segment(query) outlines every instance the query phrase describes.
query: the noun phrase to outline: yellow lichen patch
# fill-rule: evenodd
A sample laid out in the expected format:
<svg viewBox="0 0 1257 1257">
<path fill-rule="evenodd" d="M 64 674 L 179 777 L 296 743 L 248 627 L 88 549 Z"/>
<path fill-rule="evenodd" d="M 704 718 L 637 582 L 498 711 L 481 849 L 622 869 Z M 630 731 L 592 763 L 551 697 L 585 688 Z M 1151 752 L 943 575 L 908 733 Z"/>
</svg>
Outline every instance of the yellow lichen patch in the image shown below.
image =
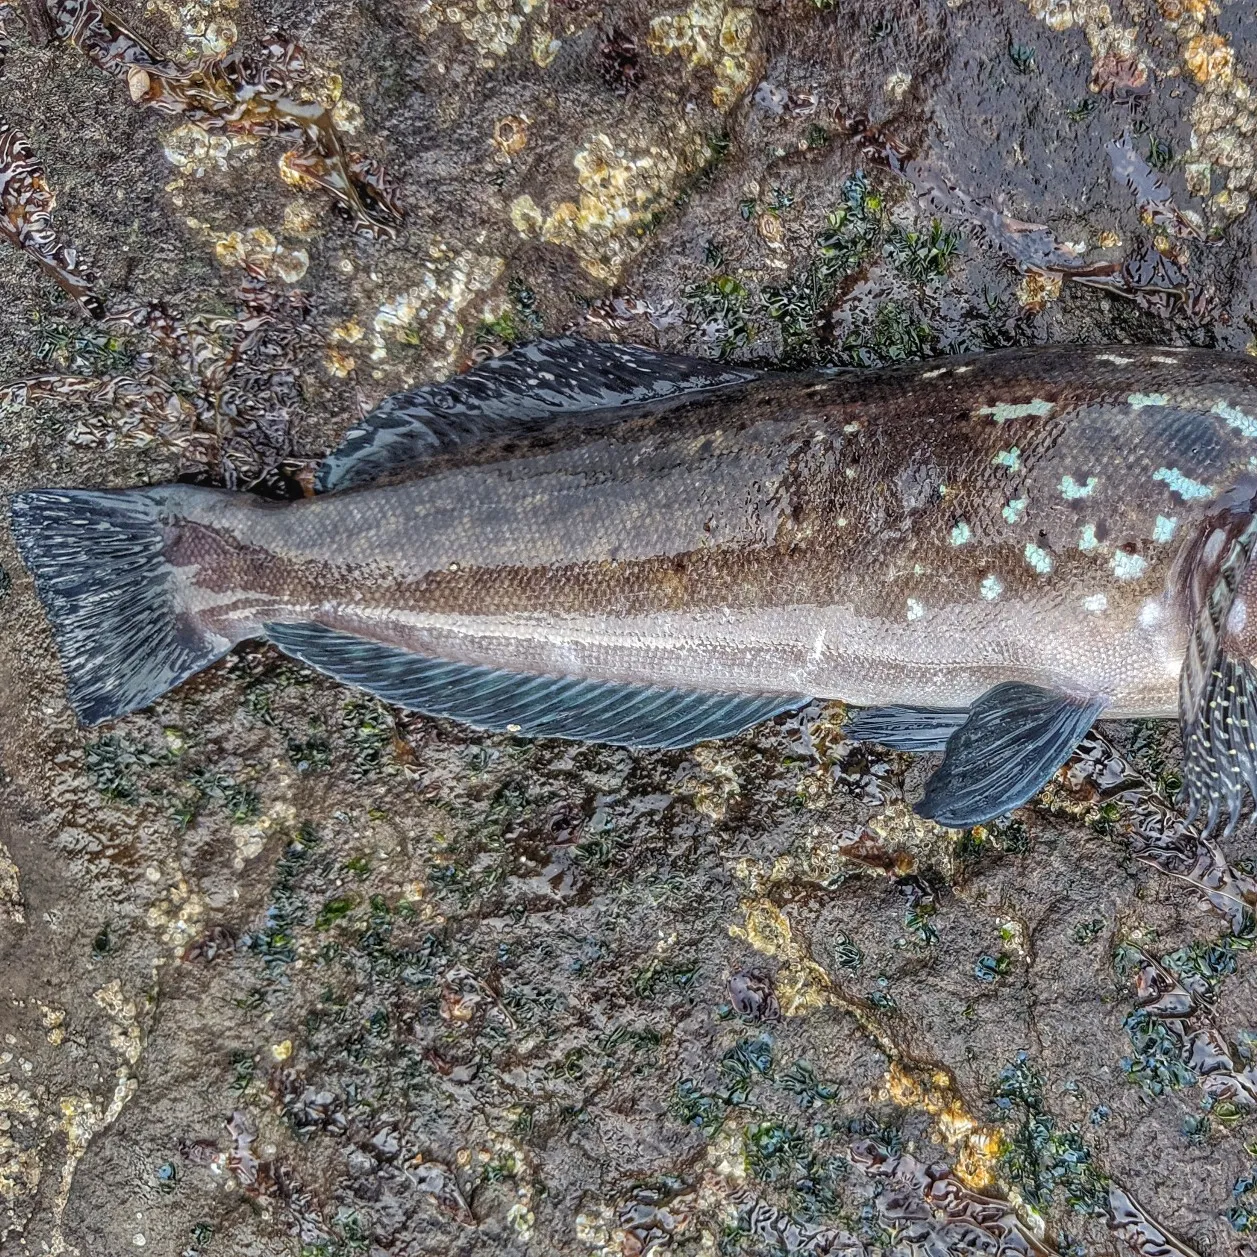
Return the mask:
<svg viewBox="0 0 1257 1257">
<path fill-rule="evenodd" d="M 647 40 L 649 50 L 658 56 L 680 55 L 692 69 L 709 68 L 714 72 L 716 82 L 712 90 L 712 103 L 722 111 L 729 109 L 749 87 L 755 75 L 758 59 L 753 47 L 755 28 L 753 10 L 721 0 L 696 0 L 686 11 L 662 15 L 652 20 Z"/>
<path fill-rule="evenodd" d="M 1184 49 L 1184 62 L 1188 71 L 1199 85 L 1216 79 L 1224 84 L 1230 83 L 1234 74 L 1234 51 L 1223 37 L 1216 33 L 1201 33 L 1193 36 L 1188 40 Z"/>
<path fill-rule="evenodd" d="M 423 264 L 421 276 L 412 287 L 381 303 L 370 319 L 368 334 L 371 346 L 370 358 L 377 363 L 387 359 L 389 342 L 422 346 L 428 351 L 429 373 L 452 369 L 460 350 L 466 320 L 476 323 L 493 316 L 494 302 L 490 294 L 505 265 L 503 258 L 464 251 L 452 256 L 438 245 L 432 258 Z"/>
<path fill-rule="evenodd" d="M 659 207 L 666 203 L 682 178 L 712 156 L 705 138 L 688 132 L 679 120 L 673 138 L 678 148 L 669 150 L 653 143 L 619 144 L 603 133 L 592 136 L 573 158 L 580 190 L 579 199 L 562 201 L 547 215 L 527 193 L 511 204 L 510 218 L 518 232 L 571 248 L 588 274 L 607 282 L 615 282 L 625 264 L 642 247 L 642 227 Z"/>
<path fill-rule="evenodd" d="M 783 1013 L 787 1016 L 801 1015 L 831 1003 L 832 984 L 825 970 L 811 958 L 806 947 L 795 939 L 788 919 L 772 902 L 763 899 L 744 901 L 745 924 L 729 926 L 731 936 L 745 940 L 756 950 L 782 962 L 775 984 L 776 993 Z"/>
<path fill-rule="evenodd" d="M 971 1115 L 953 1090 L 950 1077 L 943 1071 L 910 1070 L 897 1061 L 892 1061 L 885 1078 L 885 1097 L 900 1107 L 921 1109 L 934 1118 L 935 1132 L 952 1156 L 956 1175 L 970 1188 L 982 1190 L 995 1184 L 998 1160 L 1004 1145 L 1002 1134 L 995 1128 L 983 1124 Z"/>
</svg>

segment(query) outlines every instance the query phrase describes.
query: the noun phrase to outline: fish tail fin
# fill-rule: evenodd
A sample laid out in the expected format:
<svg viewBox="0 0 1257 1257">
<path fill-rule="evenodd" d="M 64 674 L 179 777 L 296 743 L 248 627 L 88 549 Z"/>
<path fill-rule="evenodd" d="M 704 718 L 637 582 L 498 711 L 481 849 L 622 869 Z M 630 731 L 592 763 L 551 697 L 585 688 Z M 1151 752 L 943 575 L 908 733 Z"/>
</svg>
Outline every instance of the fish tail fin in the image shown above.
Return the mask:
<svg viewBox="0 0 1257 1257">
<path fill-rule="evenodd" d="M 51 622 L 73 708 L 83 724 L 97 724 L 138 710 L 226 653 L 232 642 L 202 629 L 194 612 L 181 604 L 175 570 L 165 554 L 169 516 L 164 508 L 168 489 L 120 491 L 40 490 L 15 494 L 11 502 L 11 520 L 17 546 Z"/>
</svg>

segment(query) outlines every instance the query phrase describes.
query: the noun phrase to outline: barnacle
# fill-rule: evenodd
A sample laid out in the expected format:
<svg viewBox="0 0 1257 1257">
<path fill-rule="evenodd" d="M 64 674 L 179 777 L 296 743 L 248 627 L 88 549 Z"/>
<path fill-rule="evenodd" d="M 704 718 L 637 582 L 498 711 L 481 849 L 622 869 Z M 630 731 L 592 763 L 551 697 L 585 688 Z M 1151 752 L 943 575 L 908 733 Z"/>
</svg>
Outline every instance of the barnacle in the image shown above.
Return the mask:
<svg viewBox="0 0 1257 1257">
<path fill-rule="evenodd" d="M 345 147 L 331 108 L 317 100 L 304 101 L 297 93 L 297 82 L 307 68 L 298 45 L 275 37 L 258 56 L 249 56 L 234 47 L 222 54 L 203 58 L 186 67 L 164 59 L 97 0 L 55 0 L 49 5 L 59 36 L 74 43 L 97 67 L 127 82 L 131 96 L 137 103 L 169 115 L 182 115 L 208 132 L 254 137 L 277 136 L 295 144 L 281 157 L 281 173 L 294 185 L 323 187 L 346 209 L 358 227 L 375 236 L 394 234 L 402 216 L 393 188 L 382 166 L 375 160 Z"/>
</svg>

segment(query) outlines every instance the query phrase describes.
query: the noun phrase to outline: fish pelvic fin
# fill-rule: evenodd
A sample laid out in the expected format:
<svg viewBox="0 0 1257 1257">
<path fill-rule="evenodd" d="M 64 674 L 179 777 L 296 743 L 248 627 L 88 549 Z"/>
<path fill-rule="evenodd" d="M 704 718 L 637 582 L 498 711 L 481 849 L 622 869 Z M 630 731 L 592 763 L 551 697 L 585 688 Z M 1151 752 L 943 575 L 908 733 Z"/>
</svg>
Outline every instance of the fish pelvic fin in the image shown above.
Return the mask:
<svg viewBox="0 0 1257 1257">
<path fill-rule="evenodd" d="M 455 719 L 479 729 L 513 732 L 526 737 L 553 737 L 641 748 L 678 748 L 733 735 L 778 714 L 804 706 L 810 698 L 790 695 L 721 693 L 521 673 L 430 658 L 315 623 L 265 623 L 264 636 L 285 653 L 345 683 L 364 689 L 385 701 L 424 714 Z"/>
<path fill-rule="evenodd" d="M 444 382 L 411 389 L 389 396 L 347 433 L 341 445 L 329 455 L 317 472 L 315 487 L 320 493 L 382 482 L 447 451 L 539 430 L 576 414 L 606 412 L 609 418 L 622 407 L 639 405 L 752 380 L 759 372 L 712 361 L 661 353 L 634 346 L 561 337 L 524 344 Z"/>
<path fill-rule="evenodd" d="M 1257 544 L 1257 518 L 1245 515 L 1228 518 L 1201 535 L 1204 555 L 1216 548 L 1218 557 L 1203 588 L 1193 585 L 1194 617 L 1180 677 L 1180 715 L 1183 749 L 1183 786 L 1179 801 L 1187 807 L 1189 821 L 1200 820 L 1204 834 L 1209 835 L 1224 816 L 1227 835 L 1236 827 L 1243 808 L 1245 791 L 1257 801 L 1257 673 L 1251 663 L 1254 632 L 1248 624 L 1257 612 L 1257 565 L 1251 561 Z M 1240 629 L 1234 616 L 1239 598 L 1245 599 Z"/>
<path fill-rule="evenodd" d="M 11 524 L 21 559 L 31 574 L 52 627 L 73 708 L 83 724 L 98 724 L 140 709 L 225 654 L 232 643 L 202 630 L 193 615 L 180 606 L 176 571 L 167 559 L 163 489 L 121 491 L 41 490 L 19 493 L 11 499 Z"/>
<path fill-rule="evenodd" d="M 1063 765 L 1107 705 L 1104 698 L 1078 698 L 1020 682 L 1005 682 L 991 688 L 973 704 L 965 721 L 949 736 L 943 761 L 929 781 L 916 812 L 949 827 L 964 828 L 984 823 L 1030 801 Z"/>
</svg>

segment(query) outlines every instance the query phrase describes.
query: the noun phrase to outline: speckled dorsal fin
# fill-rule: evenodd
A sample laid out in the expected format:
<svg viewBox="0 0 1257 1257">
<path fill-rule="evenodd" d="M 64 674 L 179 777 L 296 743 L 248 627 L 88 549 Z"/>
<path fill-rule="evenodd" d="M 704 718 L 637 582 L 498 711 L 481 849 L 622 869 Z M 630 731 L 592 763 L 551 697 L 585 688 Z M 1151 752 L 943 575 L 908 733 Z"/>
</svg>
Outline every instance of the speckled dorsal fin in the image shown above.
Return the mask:
<svg viewBox="0 0 1257 1257">
<path fill-rule="evenodd" d="M 1257 676 L 1227 629 L 1238 590 L 1252 583 L 1257 571 L 1251 561 L 1257 542 L 1257 518 L 1240 518 L 1222 533 L 1223 550 L 1212 580 L 1197 606 L 1180 677 L 1180 713 L 1183 747 L 1183 797 L 1193 821 L 1203 810 L 1205 834 L 1211 832 L 1225 808 L 1228 834 L 1239 820 L 1245 787 L 1257 800 Z"/>
<path fill-rule="evenodd" d="M 532 675 L 432 659 L 312 623 L 265 624 L 264 635 L 286 653 L 343 682 L 367 690 L 387 702 L 426 714 L 455 719 L 481 729 L 516 732 L 529 737 L 554 737 L 642 748 L 682 747 L 735 734 L 773 716 L 806 705 L 808 697 L 773 694 L 729 694 Z"/>
<path fill-rule="evenodd" d="M 961 828 L 986 822 L 1028 802 L 1064 764 L 1107 704 L 1103 698 L 1077 698 L 1021 682 L 1005 682 L 990 689 L 971 707 L 968 716 L 948 739 L 944 760 L 929 782 L 916 812 L 941 824 Z"/>
<path fill-rule="evenodd" d="M 759 373 L 709 361 L 659 353 L 642 348 L 563 337 L 526 344 L 446 381 L 402 392 L 387 398 L 346 435 L 341 445 L 323 462 L 315 482 L 319 493 L 370 484 L 384 475 L 426 460 L 438 452 L 532 429 L 573 413 L 609 410 L 749 380 Z"/>
<path fill-rule="evenodd" d="M 914 752 L 928 752 L 944 750 L 952 733 L 965 722 L 969 714 L 969 709 L 938 709 L 889 706 L 864 709 L 854 713 L 843 727 L 843 733 L 854 741 L 875 743 L 893 749 Z"/>
</svg>

